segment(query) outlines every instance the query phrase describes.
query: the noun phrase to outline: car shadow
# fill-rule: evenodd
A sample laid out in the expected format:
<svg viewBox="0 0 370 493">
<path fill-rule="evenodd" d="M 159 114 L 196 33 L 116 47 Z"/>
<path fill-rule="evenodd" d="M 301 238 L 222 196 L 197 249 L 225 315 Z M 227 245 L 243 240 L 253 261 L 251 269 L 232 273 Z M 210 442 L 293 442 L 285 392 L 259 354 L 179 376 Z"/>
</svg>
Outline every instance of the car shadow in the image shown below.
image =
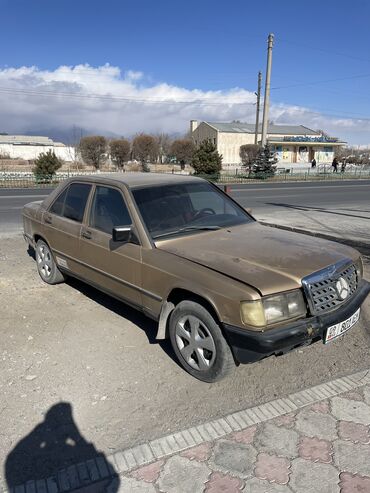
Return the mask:
<svg viewBox="0 0 370 493">
<path fill-rule="evenodd" d="M 159 345 L 164 352 L 177 364 L 178 364 L 177 360 L 169 339 L 161 340 L 156 339 L 157 328 L 158 324 L 154 321 L 139 311 L 91 286 L 73 277 L 68 277 L 65 282 L 71 287 L 101 306 L 134 324 L 144 332 L 150 344 Z"/>
<path fill-rule="evenodd" d="M 49 491 L 63 491 L 75 489 L 106 478 L 106 487 L 109 483 L 109 492 L 114 493 L 118 491 L 120 482 L 119 477 L 112 464 L 107 461 L 105 454 L 97 450 L 93 443 L 87 441 L 81 434 L 73 418 L 72 405 L 67 402 L 60 402 L 53 405 L 46 413 L 42 422 L 38 424 L 30 433 L 19 441 L 7 456 L 4 467 L 6 483 L 10 492 L 13 487 L 17 491 L 25 491 L 20 486 L 29 481 L 37 481 L 37 491 L 47 491 L 45 483 L 48 483 Z M 35 483 L 27 483 L 26 491 L 36 491 Z"/>
<path fill-rule="evenodd" d="M 73 277 L 66 277 L 66 283 L 71 287 L 77 290 L 86 297 L 110 311 L 112 311 L 121 317 L 128 320 L 137 326 L 145 333 L 149 343 L 152 344 L 159 345 L 164 352 L 180 367 L 170 342 L 169 339 L 161 340 L 156 340 L 157 327 L 157 323 L 139 311 L 91 286 Z M 27 252 L 30 257 L 36 261 L 35 252 L 33 248 L 29 245 Z"/>
</svg>

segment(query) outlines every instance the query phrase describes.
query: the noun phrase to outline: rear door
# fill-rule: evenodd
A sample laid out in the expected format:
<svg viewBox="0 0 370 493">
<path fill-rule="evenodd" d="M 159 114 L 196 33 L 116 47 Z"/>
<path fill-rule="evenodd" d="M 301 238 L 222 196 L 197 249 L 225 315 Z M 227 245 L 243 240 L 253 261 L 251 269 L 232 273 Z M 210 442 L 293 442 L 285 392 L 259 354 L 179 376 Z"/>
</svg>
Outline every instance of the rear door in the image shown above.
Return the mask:
<svg viewBox="0 0 370 493">
<path fill-rule="evenodd" d="M 82 225 L 86 210 L 86 204 L 93 185 L 87 183 L 72 183 L 63 190 L 50 207 L 43 215 L 43 219 L 45 235 L 48 242 L 54 253 L 57 264 L 62 268 L 70 270 L 78 274 L 81 274 L 81 269 L 79 249 L 79 241 Z"/>
<path fill-rule="evenodd" d="M 134 240 L 134 243 L 126 243 L 114 242 L 112 238 L 113 227 L 133 225 L 133 222 L 121 189 L 106 185 L 96 185 L 94 189 L 89 212 L 86 221 L 86 225 L 81 229 L 80 250 L 81 257 L 85 265 L 85 276 L 91 283 L 108 292 L 123 299 L 134 306 L 141 306 L 142 302 L 141 295 L 141 246 L 139 240 Z"/>
</svg>

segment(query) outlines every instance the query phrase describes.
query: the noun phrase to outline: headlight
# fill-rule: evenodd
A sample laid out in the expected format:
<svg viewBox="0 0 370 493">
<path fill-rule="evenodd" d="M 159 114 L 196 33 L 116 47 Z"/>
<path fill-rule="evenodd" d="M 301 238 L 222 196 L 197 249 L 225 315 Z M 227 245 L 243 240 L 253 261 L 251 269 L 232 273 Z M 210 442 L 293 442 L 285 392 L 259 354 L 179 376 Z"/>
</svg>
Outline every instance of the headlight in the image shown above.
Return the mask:
<svg viewBox="0 0 370 493">
<path fill-rule="evenodd" d="M 301 290 L 297 290 L 286 293 L 265 297 L 260 300 L 250 302 L 246 301 L 241 303 L 241 317 L 244 324 L 258 327 L 262 327 L 282 321 L 305 316 L 307 311 Z"/>
<path fill-rule="evenodd" d="M 361 257 L 359 257 L 359 258 L 355 263 L 356 270 L 358 282 L 362 279 L 363 275 L 363 262 Z"/>
</svg>

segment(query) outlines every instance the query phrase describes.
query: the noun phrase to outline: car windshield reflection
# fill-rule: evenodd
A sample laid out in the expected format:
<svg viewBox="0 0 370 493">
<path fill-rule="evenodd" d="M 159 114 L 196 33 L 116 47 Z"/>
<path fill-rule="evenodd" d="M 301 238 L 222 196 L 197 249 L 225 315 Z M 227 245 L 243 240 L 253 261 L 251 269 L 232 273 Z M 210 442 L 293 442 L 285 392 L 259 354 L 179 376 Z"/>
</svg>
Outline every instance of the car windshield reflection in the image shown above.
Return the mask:
<svg viewBox="0 0 370 493">
<path fill-rule="evenodd" d="M 182 234 L 188 234 L 218 229 L 251 222 L 251 218 L 241 207 L 236 204 L 216 187 L 206 182 L 198 183 L 189 183 L 134 189 L 133 195 L 147 228 L 153 239 Z"/>
</svg>

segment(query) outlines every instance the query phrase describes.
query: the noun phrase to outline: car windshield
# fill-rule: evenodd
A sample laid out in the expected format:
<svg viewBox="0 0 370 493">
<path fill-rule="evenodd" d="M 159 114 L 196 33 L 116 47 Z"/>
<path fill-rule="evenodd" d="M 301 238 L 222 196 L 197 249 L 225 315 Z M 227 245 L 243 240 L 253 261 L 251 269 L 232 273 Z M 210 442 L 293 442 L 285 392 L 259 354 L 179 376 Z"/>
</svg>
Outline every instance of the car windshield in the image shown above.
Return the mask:
<svg viewBox="0 0 370 493">
<path fill-rule="evenodd" d="M 140 188 L 133 190 L 133 195 L 147 228 L 153 239 L 203 230 L 212 230 L 250 222 L 254 221 L 245 211 L 214 186 L 206 182 L 189 182 L 180 184 Z"/>
</svg>

